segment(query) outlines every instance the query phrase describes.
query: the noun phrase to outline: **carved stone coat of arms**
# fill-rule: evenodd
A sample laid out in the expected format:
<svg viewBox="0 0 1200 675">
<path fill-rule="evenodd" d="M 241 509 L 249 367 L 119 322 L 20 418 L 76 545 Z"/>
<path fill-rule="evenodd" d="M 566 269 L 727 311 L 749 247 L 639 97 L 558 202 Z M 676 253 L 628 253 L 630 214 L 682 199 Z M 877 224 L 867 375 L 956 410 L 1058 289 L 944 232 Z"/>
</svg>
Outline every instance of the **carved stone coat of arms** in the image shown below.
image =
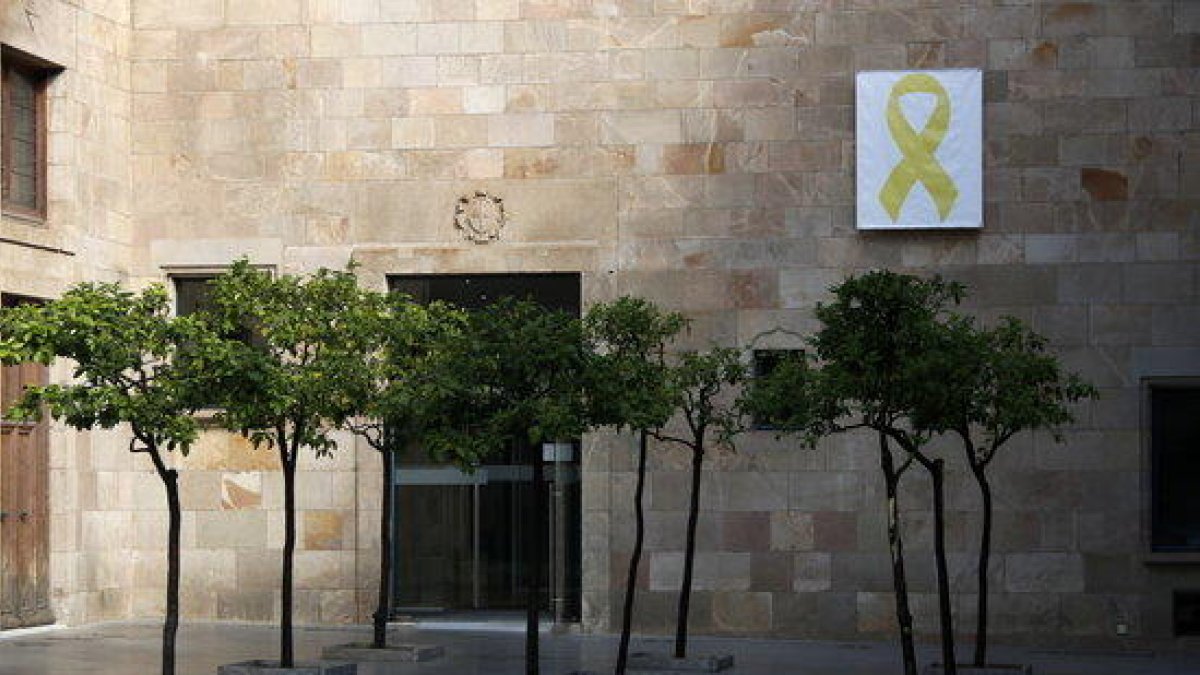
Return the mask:
<svg viewBox="0 0 1200 675">
<path fill-rule="evenodd" d="M 466 239 L 481 244 L 499 239 L 502 229 L 506 223 L 505 207 L 501 198 L 490 195 L 482 191 L 476 191 L 473 196 L 459 198 L 454 219 L 455 225 L 463 234 Z"/>
</svg>

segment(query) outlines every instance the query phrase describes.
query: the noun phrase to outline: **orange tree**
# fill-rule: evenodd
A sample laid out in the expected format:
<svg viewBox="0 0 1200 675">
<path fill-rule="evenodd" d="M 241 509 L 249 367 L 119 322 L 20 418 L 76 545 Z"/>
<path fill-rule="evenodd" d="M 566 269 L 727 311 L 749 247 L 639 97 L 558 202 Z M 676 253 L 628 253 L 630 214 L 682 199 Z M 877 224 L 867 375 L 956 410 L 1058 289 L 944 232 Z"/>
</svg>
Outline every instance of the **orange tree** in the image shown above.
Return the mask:
<svg viewBox="0 0 1200 675">
<path fill-rule="evenodd" d="M 178 471 L 169 464 L 166 453 L 176 450 L 185 455 L 198 435 L 193 413 L 208 402 L 204 394 L 216 382 L 230 374 L 225 344 L 193 317 L 171 317 L 169 295 L 157 284 L 137 293 L 121 289 L 118 285 L 84 283 L 69 290 L 60 299 L 41 305 L 28 305 L 0 310 L 0 361 L 7 363 L 34 361 L 48 364 L 57 358 L 69 359 L 74 365 L 70 382 L 29 388 L 11 413 L 29 420 L 45 411 L 75 429 L 110 428 L 126 424 L 131 434 L 130 451 L 147 455 L 164 487 L 168 513 L 166 604 L 162 641 L 161 671 L 165 675 L 174 674 L 179 611 L 181 513 Z"/>
<path fill-rule="evenodd" d="M 214 281 L 206 318 L 222 336 L 250 332 L 250 340 L 226 340 L 226 368 L 238 374 L 212 392 L 220 411 L 216 419 L 227 428 L 245 435 L 255 446 L 273 449 L 279 457 L 284 483 L 284 537 L 282 553 L 280 663 L 285 668 L 294 667 L 293 625 L 293 569 L 296 533 L 296 471 L 301 452 L 308 449 L 323 458 L 337 449 L 330 433 L 359 411 L 362 396 L 350 374 L 361 368 L 363 356 L 374 340 L 375 323 L 361 320 L 363 305 L 372 301 L 368 294 L 358 288 L 354 274 L 323 269 L 307 277 L 284 275 L 276 277 L 241 260 Z"/>
</svg>

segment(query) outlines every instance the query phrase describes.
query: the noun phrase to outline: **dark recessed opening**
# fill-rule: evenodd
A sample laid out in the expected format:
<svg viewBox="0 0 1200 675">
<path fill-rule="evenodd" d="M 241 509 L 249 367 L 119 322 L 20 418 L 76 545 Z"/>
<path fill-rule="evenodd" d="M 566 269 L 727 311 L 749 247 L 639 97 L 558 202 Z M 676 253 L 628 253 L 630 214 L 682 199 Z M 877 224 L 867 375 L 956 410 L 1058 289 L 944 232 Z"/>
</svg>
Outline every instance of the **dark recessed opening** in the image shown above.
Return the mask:
<svg viewBox="0 0 1200 675">
<path fill-rule="evenodd" d="M 1173 595 L 1173 623 L 1175 636 L 1182 637 L 1200 636 L 1200 590 L 1190 590 L 1182 591 L 1176 590 Z"/>
</svg>

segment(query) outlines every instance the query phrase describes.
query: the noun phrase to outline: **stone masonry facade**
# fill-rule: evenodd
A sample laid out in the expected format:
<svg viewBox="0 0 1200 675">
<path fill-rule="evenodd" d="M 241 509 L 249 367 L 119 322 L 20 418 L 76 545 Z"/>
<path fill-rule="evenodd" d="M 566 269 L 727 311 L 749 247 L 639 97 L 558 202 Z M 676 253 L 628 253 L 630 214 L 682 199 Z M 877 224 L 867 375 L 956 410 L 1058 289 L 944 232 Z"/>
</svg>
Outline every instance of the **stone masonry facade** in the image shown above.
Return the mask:
<svg viewBox="0 0 1200 675">
<path fill-rule="evenodd" d="M 1200 587 L 1200 559 L 1166 566 L 1147 554 L 1143 399 L 1147 378 L 1200 376 L 1200 3 L 1191 1 L 895 0 L 0 0 L 0 42 L 65 66 L 51 87 L 49 215 L 45 224 L 0 220 L 0 292 L 51 298 L 80 279 L 123 280 L 134 287 L 188 271 L 218 269 L 237 256 L 294 273 L 358 261 L 364 284 L 383 289 L 388 273 L 581 272 L 584 305 L 636 293 L 693 318 L 689 343 L 790 348 L 814 328 L 811 309 L 845 275 L 880 267 L 959 279 L 970 285 L 969 309 L 985 320 L 1012 313 L 1046 334 L 1065 362 L 1100 386 L 1101 399 L 1083 406 L 1061 445 L 1042 435 L 1019 436 L 997 462 L 993 626 L 999 641 L 1100 642 L 1170 639 L 1172 591 Z M 755 431 L 713 454 L 704 483 L 693 625 L 696 632 L 840 639 L 890 636 L 894 622 L 877 459 L 870 437 L 839 436 L 810 451 Z M 979 68 L 984 72 L 985 227 L 973 232 L 862 233 L 854 229 L 854 74 L 860 70 Z M 69 624 L 161 612 L 165 510 L 156 480 L 120 432 L 77 434 L 57 429 L 52 450 L 52 581 L 57 618 Z M 276 612 L 282 486 L 273 456 L 214 430 L 180 463 L 185 503 L 184 612 L 188 618 L 270 620 Z M 332 460 L 310 460 L 301 471 L 297 609 L 300 621 L 363 622 L 373 609 L 379 469 L 372 451 L 347 439 Z M 584 618 L 588 630 L 612 630 L 632 538 L 633 439 L 597 434 L 585 443 L 583 488 Z M 688 457 L 666 446 L 651 454 L 648 549 L 639 599 L 640 629 L 668 631 L 679 581 Z M 949 541 L 959 627 L 971 630 L 978 498 L 954 447 L 950 449 Z M 925 478 L 909 475 L 904 487 L 910 565 L 919 630 L 936 630 Z M 453 224 L 456 201 L 479 190 L 504 198 L 510 221 L 496 243 L 467 242 Z"/>
</svg>

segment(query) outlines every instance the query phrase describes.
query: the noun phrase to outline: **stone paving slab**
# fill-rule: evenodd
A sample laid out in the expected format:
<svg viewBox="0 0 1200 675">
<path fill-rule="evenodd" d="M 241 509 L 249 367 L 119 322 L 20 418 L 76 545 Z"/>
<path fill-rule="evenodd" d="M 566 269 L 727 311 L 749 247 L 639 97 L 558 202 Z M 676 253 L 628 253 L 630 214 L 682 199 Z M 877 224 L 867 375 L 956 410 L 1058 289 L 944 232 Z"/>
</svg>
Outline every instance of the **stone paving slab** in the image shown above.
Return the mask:
<svg viewBox="0 0 1200 675">
<path fill-rule="evenodd" d="M 71 629 L 0 634 L 0 675 L 123 675 L 158 672 L 160 627 L 150 622 L 123 622 Z M 730 675 L 899 675 L 899 653 L 893 644 L 870 642 L 824 642 L 754 639 L 718 639 L 698 637 L 689 642 L 695 653 L 729 653 L 736 659 Z M 524 638 L 519 632 L 430 630 L 414 627 L 401 632 L 406 642 L 439 644 L 445 648 L 445 657 L 425 662 L 359 665 L 359 675 L 523 675 Z M 998 647 L 992 651 L 997 662 L 1032 664 L 1036 675 L 1200 675 L 1200 651 L 1094 651 L 1067 649 L 1021 649 Z M 179 635 L 179 675 L 214 675 L 219 665 L 245 660 L 274 658 L 278 632 L 271 625 L 226 623 L 185 623 Z M 594 636 L 542 634 L 542 674 L 563 675 L 574 672 L 611 673 L 617 640 L 612 636 Z M 296 632 L 296 657 L 301 660 L 316 659 L 324 646 L 369 639 L 369 626 L 338 628 L 299 628 Z M 670 638 L 635 638 L 633 648 L 638 651 L 669 651 Z M 919 656 L 923 665 L 939 660 L 934 645 L 923 645 Z"/>
</svg>

